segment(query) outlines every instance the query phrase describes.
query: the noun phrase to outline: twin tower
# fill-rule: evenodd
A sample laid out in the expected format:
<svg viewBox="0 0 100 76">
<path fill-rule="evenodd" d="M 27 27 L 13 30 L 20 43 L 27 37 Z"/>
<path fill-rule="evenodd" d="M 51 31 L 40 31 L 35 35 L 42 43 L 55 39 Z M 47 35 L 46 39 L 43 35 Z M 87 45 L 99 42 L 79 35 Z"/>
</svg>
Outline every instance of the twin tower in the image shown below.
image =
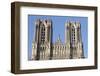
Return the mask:
<svg viewBox="0 0 100 76">
<path fill-rule="evenodd" d="M 36 27 L 35 25 L 35 39 L 32 44 L 32 60 L 45 60 L 60 59 L 77 59 L 84 58 L 84 54 L 83 47 L 81 31 L 81 24 L 78 22 L 74 22 L 70 21 L 65 23 L 65 43 L 62 43 L 60 38 L 59 36 L 57 40 L 54 44 L 52 41 L 53 31 L 53 24 L 52 20 L 43 20 L 37 19 L 35 23 Z"/>
</svg>

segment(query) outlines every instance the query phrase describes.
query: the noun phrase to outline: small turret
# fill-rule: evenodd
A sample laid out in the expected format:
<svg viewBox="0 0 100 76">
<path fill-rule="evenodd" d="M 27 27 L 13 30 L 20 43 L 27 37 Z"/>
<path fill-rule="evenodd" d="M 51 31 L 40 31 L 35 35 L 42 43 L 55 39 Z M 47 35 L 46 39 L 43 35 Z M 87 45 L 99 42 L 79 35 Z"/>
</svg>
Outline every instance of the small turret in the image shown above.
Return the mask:
<svg viewBox="0 0 100 76">
<path fill-rule="evenodd" d="M 41 21 L 39 20 L 41 19 L 37 19 L 35 22 L 35 25 L 39 25 Z"/>
</svg>

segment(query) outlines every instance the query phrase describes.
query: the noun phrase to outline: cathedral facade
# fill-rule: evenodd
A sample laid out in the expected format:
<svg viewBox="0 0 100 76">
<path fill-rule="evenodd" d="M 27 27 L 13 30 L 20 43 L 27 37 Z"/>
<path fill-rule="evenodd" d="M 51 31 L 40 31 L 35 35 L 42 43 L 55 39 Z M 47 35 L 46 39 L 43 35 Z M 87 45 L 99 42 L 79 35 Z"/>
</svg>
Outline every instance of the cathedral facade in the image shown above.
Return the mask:
<svg viewBox="0 0 100 76">
<path fill-rule="evenodd" d="M 43 20 L 37 19 L 35 23 L 35 40 L 33 40 L 32 47 L 32 60 L 45 60 L 60 59 L 77 59 L 84 58 L 84 53 L 82 40 L 81 29 L 81 24 L 78 22 L 74 22 L 70 21 L 65 23 L 65 43 L 62 43 L 61 38 L 60 40 L 60 35 L 54 44 L 52 41 L 53 31 L 53 27 L 52 27 L 53 25 L 52 20 L 48 19 L 49 20 Z"/>
</svg>

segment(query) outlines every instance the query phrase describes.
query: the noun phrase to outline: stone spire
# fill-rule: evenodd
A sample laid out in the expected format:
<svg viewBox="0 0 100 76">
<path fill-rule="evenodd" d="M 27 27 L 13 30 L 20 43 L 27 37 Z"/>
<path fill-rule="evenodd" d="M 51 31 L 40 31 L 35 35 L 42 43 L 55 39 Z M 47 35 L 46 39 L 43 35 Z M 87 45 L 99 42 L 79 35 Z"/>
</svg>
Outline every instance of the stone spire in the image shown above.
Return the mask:
<svg viewBox="0 0 100 76">
<path fill-rule="evenodd" d="M 61 43 L 60 34 L 57 39 L 56 43 Z"/>
</svg>

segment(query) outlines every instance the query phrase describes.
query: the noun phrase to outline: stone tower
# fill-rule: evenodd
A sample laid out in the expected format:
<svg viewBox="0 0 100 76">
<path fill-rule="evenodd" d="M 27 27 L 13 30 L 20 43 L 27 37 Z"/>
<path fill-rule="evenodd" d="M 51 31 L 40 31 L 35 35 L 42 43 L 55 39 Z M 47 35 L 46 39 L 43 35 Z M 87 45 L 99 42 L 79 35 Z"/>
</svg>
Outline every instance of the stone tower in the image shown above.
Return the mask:
<svg viewBox="0 0 100 76">
<path fill-rule="evenodd" d="M 72 59 L 76 59 L 77 57 L 77 59 L 85 57 L 84 56 L 83 49 L 83 45 L 81 35 L 81 26 L 79 22 L 67 22 L 65 25 L 65 42 L 67 45 L 69 51 L 70 49 L 70 58 Z"/>
<path fill-rule="evenodd" d="M 60 40 L 60 35 L 57 40 L 57 41 L 52 43 L 53 40 L 51 39 L 53 38 L 52 35 L 53 37 L 52 21 L 48 19 L 49 20 L 43 20 L 37 19 L 35 23 L 35 39 L 32 44 L 32 59 L 35 60 L 42 60 L 57 59 L 77 59 L 84 58 L 83 45 L 81 35 L 81 24 L 78 22 L 74 22 L 70 21 L 65 23 L 65 43 L 62 43 L 61 38 Z"/>
<path fill-rule="evenodd" d="M 34 40 L 32 47 L 33 45 L 32 50 L 32 59 L 39 60 L 46 60 L 50 59 L 50 54 L 52 39 L 52 24 L 51 20 L 43 20 L 37 19 L 35 23 L 35 42 Z"/>
</svg>

